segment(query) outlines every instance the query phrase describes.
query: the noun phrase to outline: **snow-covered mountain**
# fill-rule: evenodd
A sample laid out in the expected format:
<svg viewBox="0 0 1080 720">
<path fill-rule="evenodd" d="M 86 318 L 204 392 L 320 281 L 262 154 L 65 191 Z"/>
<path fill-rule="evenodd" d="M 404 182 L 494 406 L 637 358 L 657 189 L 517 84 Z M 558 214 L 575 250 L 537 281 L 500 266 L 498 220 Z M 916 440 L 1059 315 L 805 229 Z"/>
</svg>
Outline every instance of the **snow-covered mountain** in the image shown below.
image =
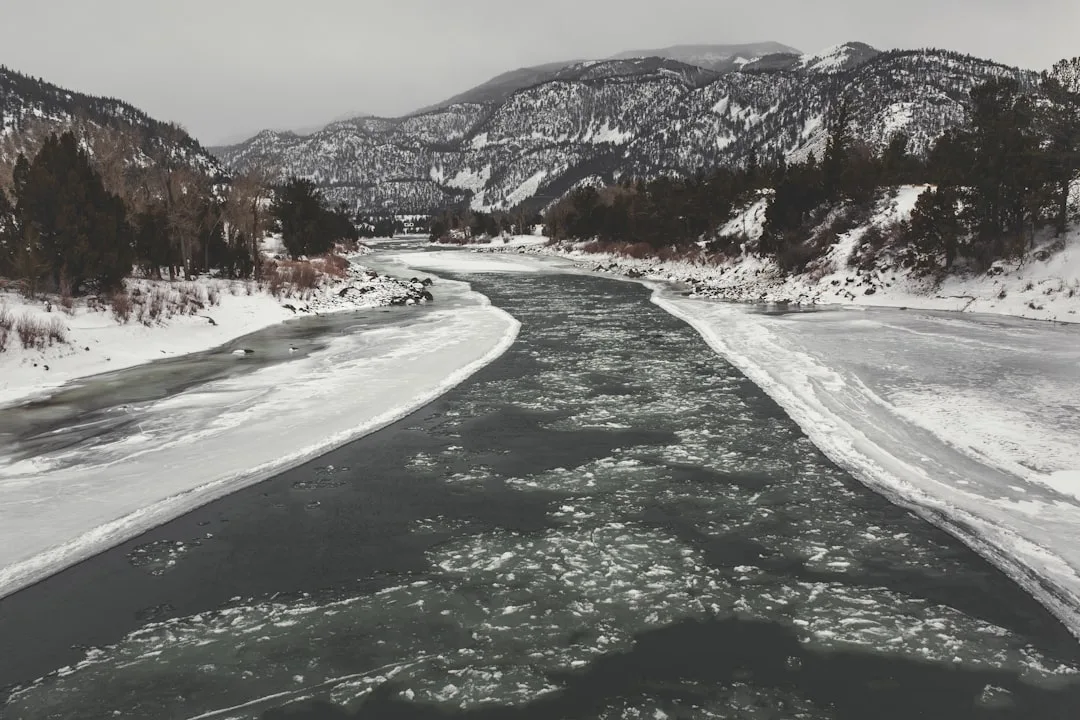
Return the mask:
<svg viewBox="0 0 1080 720">
<path fill-rule="evenodd" d="M 720 72 L 729 72 L 737 70 L 748 63 L 766 56 L 781 54 L 801 55 L 800 50 L 775 42 L 763 42 L 747 44 L 725 45 L 681 45 L 660 49 L 632 51 L 621 53 L 611 59 L 627 59 L 651 57 L 660 57 Z"/>
<path fill-rule="evenodd" d="M 257 163 L 317 181 L 330 197 L 369 211 L 429 212 L 453 204 L 468 204 L 477 209 L 508 209 L 527 200 L 537 207 L 547 204 L 577 185 L 634 176 L 687 175 L 720 165 L 744 162 L 753 151 L 763 163 L 781 157 L 796 161 L 824 147 L 826 110 L 841 92 L 851 97 L 857 137 L 881 147 L 899 130 L 911 135 L 913 151 L 925 151 L 941 133 L 963 120 L 970 89 L 990 76 L 1008 76 L 1033 83 L 1034 73 L 942 50 L 879 52 L 863 44 L 849 43 L 815 55 L 772 54 L 726 74 L 659 57 L 589 61 L 545 70 L 534 85 L 512 89 L 525 76 L 479 89 L 462 101 L 402 118 L 364 118 L 337 123 L 307 137 L 265 131 L 246 142 L 216 151 L 228 167 L 241 168 Z"/>
<path fill-rule="evenodd" d="M 133 163 L 162 162 L 185 166 L 213 175 L 223 171 L 219 161 L 178 125 L 157 120 L 131 105 L 120 100 L 92 96 L 64 89 L 40 79 L 25 75 L 0 66 L 0 162 L 12 162 L 30 136 L 70 129 L 75 125 L 122 132 L 126 139 L 133 139 L 133 156 L 127 159 Z"/>
</svg>

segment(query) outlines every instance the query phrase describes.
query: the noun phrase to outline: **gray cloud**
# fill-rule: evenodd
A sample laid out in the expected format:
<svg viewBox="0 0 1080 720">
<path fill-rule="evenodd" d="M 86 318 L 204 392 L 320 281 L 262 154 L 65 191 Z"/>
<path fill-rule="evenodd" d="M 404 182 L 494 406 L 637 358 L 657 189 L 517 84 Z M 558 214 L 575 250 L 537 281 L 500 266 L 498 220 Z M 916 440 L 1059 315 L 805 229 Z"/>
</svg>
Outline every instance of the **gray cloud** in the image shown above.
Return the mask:
<svg viewBox="0 0 1080 720">
<path fill-rule="evenodd" d="M 77 90 L 120 97 L 161 118 L 179 121 L 208 145 L 235 139 L 264 127 L 287 128 L 321 124 L 346 113 L 402 114 L 461 92 L 505 70 L 564 59 L 604 57 L 623 50 L 686 43 L 732 43 L 774 40 L 812 52 L 847 40 L 860 40 L 882 48 L 943 47 L 1039 70 L 1062 57 L 1080 54 L 1075 28 L 1080 27 L 1080 4 L 1074 0 L 912 0 L 885 2 L 777 0 L 550 0 L 526 3 L 503 0 L 191 0 L 164 3 L 156 0 L 4 0 L 0 40 L 0 63 Z"/>
</svg>

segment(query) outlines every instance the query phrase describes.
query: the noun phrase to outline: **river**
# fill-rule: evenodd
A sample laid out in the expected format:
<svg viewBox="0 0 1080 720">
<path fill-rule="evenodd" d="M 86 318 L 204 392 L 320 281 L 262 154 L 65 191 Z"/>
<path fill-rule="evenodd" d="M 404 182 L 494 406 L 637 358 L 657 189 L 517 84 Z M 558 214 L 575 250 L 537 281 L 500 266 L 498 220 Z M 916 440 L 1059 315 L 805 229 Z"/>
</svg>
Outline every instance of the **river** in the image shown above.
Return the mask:
<svg viewBox="0 0 1080 720">
<path fill-rule="evenodd" d="M 0 601 L 0 686 L 15 686 L 1 712 L 4 718 L 840 718 L 1075 718 L 1080 710 L 1080 646 L 1043 607 L 960 542 L 866 489 L 827 459 L 761 390 L 709 348 L 693 329 L 650 303 L 650 291 L 637 285 L 583 276 L 535 273 L 470 277 L 473 287 L 523 323 L 517 341 L 502 357 L 421 410 L 388 427 L 253 487 L 234 493 Z"/>
</svg>

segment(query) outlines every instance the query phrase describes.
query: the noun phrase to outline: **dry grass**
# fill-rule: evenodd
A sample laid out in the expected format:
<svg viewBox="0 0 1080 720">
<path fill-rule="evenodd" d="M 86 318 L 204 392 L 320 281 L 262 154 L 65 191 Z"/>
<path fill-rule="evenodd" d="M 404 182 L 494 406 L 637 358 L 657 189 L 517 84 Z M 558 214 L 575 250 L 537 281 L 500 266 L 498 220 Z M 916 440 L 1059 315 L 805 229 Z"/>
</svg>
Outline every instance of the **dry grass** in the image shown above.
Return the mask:
<svg viewBox="0 0 1080 720">
<path fill-rule="evenodd" d="M 6 305 L 0 305 L 0 352 L 6 351 L 10 334 L 14 327 L 15 323 L 14 317 Z"/>
<path fill-rule="evenodd" d="M 0 329 L 11 331 L 15 325 L 15 318 L 6 305 L 0 305 Z"/>
<path fill-rule="evenodd" d="M 67 328 L 59 318 L 54 317 L 47 320 L 31 316 L 27 314 L 19 318 L 15 325 L 15 329 L 24 349 L 36 349 L 41 350 L 56 343 L 66 342 L 67 336 Z"/>
<path fill-rule="evenodd" d="M 341 279 L 345 278 L 348 274 L 349 262 L 345 256 L 332 253 L 327 253 L 312 260 L 312 264 L 325 274 Z"/>
<path fill-rule="evenodd" d="M 334 254 L 328 254 L 309 260 L 280 260 L 270 261 L 264 264 L 260 285 L 264 285 L 273 296 L 280 298 L 298 296 L 304 298 L 310 297 L 311 293 L 322 284 L 324 278 L 340 279 L 346 277 L 349 264 L 345 258 Z"/>
<path fill-rule="evenodd" d="M 655 259 L 665 262 L 683 262 L 699 264 L 705 262 L 705 255 L 698 246 L 694 245 L 655 247 L 647 243 L 612 242 L 596 240 L 582 246 L 581 251 L 590 254 L 608 254 L 621 257 L 640 260 Z"/>
</svg>

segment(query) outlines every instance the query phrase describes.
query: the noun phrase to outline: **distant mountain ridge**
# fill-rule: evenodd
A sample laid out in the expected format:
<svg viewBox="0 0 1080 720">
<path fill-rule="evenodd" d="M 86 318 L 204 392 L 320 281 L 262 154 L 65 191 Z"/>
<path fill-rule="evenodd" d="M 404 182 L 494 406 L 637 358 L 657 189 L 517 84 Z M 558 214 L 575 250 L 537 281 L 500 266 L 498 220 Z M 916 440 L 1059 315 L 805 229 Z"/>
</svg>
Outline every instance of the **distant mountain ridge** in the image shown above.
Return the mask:
<svg viewBox="0 0 1080 720">
<path fill-rule="evenodd" d="M 342 201 L 363 211 L 431 212 L 455 204 L 486 210 L 508 209 L 524 202 L 538 207 L 550 203 L 574 187 L 633 177 L 693 174 L 719 165 L 744 163 L 753 153 L 762 163 L 784 158 L 795 162 L 824 149 L 827 107 L 843 92 L 853 101 L 854 135 L 875 147 L 883 147 L 897 131 L 910 134 L 912 151 L 924 152 L 944 131 L 964 120 L 970 89 L 989 77 L 1005 76 L 1034 84 L 1035 73 L 943 50 L 880 51 L 861 43 L 846 43 L 815 54 L 771 53 L 725 73 L 660 57 L 597 60 L 506 74 L 461 96 L 462 100 L 400 118 L 364 118 L 336 123 L 308 137 L 268 132 L 217 153 L 229 167 L 240 169 L 257 164 L 314 180 L 333 201 Z"/>
<path fill-rule="evenodd" d="M 659 57 L 693 65 L 721 73 L 735 71 L 749 62 L 769 55 L 784 54 L 802 55 L 801 51 L 777 42 L 768 42 L 727 45 L 679 45 L 661 49 L 632 51 L 617 54 L 610 59 L 626 59 L 650 57 Z"/>
</svg>

